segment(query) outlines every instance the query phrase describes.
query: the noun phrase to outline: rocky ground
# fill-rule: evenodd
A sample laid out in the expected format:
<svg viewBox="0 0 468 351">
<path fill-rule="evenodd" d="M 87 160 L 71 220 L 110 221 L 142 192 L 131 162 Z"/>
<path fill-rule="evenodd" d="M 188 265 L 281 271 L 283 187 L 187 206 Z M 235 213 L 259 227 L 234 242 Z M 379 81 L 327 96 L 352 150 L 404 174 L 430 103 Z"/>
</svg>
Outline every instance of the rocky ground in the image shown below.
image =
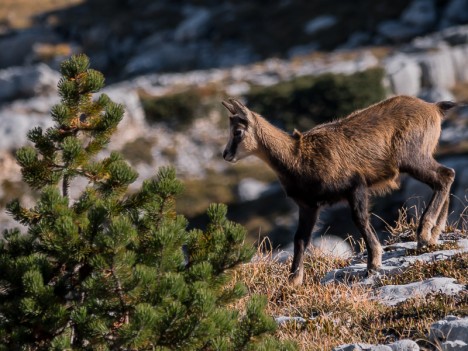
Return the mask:
<svg viewBox="0 0 468 351">
<path fill-rule="evenodd" d="M 394 306 L 410 299 L 419 298 L 423 299 L 430 294 L 459 295 L 466 295 L 468 292 L 466 284 L 458 284 L 457 279 L 440 276 L 435 276 L 403 284 L 380 285 L 382 277 L 378 275 L 370 278 L 360 279 L 353 284 L 368 284 L 373 286 L 373 293 L 376 300 L 385 305 Z M 468 239 L 460 239 L 454 248 L 444 249 L 409 256 L 409 252 L 416 253 L 416 242 L 408 242 L 389 245 L 384 247 L 384 251 L 381 274 L 387 279 L 403 274 L 416 264 L 431 263 L 451 259 L 468 252 Z M 431 324 L 427 338 L 432 344 L 434 349 L 443 351 L 468 350 L 468 316 L 460 317 L 448 315 L 443 319 Z M 421 349 L 415 340 L 404 339 L 385 345 L 376 345 L 360 343 L 348 344 L 335 347 L 333 351 L 362 351 L 366 350 L 373 351 L 417 351 Z M 329 284 L 334 282 L 355 280 L 358 276 L 363 277 L 365 270 L 365 263 L 356 263 L 349 266 L 329 272 L 322 280 L 322 284 Z M 439 245 L 450 244 L 454 241 L 440 241 Z"/>
<path fill-rule="evenodd" d="M 418 250 L 414 238 L 409 238 L 403 231 L 393 238 L 394 242 L 384 246 L 382 271 L 370 277 L 366 277 L 366 254 L 346 256 L 341 253 L 330 255 L 314 248 L 305 257 L 305 278 L 302 287 L 292 287 L 287 282 L 291 256 L 290 252 L 273 253 L 268 251 L 259 252 L 252 262 L 238 269 L 235 274 L 236 278 L 246 284 L 250 295 L 260 293 L 268 297 L 268 310 L 275 318 L 279 327 L 277 333 L 278 338 L 297 340 L 300 350 L 367 351 L 447 351 L 468 349 L 468 292 L 467 288 L 468 250 L 467 232 L 451 231 L 442 233 L 441 238 L 435 247 Z M 326 246 L 334 246 L 335 241 Z"/>
</svg>

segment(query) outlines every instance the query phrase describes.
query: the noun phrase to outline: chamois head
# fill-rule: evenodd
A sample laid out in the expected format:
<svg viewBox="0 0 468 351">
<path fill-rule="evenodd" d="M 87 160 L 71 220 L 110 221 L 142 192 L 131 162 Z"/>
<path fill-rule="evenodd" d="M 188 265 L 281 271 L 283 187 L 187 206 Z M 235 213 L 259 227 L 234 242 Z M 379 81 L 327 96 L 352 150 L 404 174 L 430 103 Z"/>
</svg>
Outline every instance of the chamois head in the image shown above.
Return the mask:
<svg viewBox="0 0 468 351">
<path fill-rule="evenodd" d="M 258 144 L 255 132 L 256 123 L 255 122 L 256 118 L 253 112 L 237 100 L 231 98 L 229 101 L 223 101 L 222 103 L 231 114 L 229 117 L 230 119 L 230 133 L 228 142 L 223 153 L 223 158 L 227 161 L 235 163 L 239 160 L 256 153 L 258 149 Z"/>
</svg>

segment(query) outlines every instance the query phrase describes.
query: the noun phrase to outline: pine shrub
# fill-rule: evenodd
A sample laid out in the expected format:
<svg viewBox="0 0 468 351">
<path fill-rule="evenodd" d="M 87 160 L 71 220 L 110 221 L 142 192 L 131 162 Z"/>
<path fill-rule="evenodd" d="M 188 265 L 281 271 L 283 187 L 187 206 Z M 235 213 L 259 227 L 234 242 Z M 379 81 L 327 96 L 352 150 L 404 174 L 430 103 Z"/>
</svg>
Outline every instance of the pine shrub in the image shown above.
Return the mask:
<svg viewBox="0 0 468 351">
<path fill-rule="evenodd" d="M 172 168 L 161 168 L 154 178 L 146 180 L 139 190 L 129 195 L 127 191 L 129 185 L 136 180 L 137 174 L 118 153 L 114 152 L 104 158 L 95 157 L 108 143 L 124 113 L 124 108 L 103 94 L 96 98 L 92 97 L 105 84 L 102 74 L 89 68 L 89 59 L 80 54 L 64 62 L 61 67 L 62 77 L 58 85 L 61 102 L 53 107 L 51 114 L 56 125 L 45 130 L 34 128 L 27 135 L 33 145 L 19 149 L 17 155 L 24 181 L 40 195 L 34 207 L 25 209 L 17 199 L 8 205 L 8 212 L 28 229 L 24 234 L 18 229 L 5 231 L 0 244 L 0 350 L 291 350 L 294 345 L 277 341 L 270 334 L 276 329 L 273 319 L 265 314 L 265 298 L 253 297 L 243 313 L 229 307 L 246 293 L 243 285 L 231 283 L 230 269 L 252 258 L 253 249 L 244 243 L 245 229 L 226 219 L 226 206 L 214 204 L 207 209 L 210 222 L 208 229 L 187 231 L 187 220 L 175 212 L 175 199 L 183 189 Z M 73 200 L 68 193 L 71 182 L 76 177 L 86 178 L 87 184 Z"/>
</svg>

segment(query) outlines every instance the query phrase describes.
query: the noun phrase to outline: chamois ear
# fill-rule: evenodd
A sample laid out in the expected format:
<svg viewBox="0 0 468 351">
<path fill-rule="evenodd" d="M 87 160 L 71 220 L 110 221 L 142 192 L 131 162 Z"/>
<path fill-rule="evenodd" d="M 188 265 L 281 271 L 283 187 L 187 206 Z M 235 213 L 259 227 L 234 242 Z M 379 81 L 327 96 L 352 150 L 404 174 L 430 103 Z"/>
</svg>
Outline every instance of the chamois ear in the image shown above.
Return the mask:
<svg viewBox="0 0 468 351">
<path fill-rule="evenodd" d="M 235 114 L 236 112 L 236 111 L 233 105 L 227 101 L 225 100 L 223 100 L 222 103 L 225 108 L 232 114 Z"/>
</svg>

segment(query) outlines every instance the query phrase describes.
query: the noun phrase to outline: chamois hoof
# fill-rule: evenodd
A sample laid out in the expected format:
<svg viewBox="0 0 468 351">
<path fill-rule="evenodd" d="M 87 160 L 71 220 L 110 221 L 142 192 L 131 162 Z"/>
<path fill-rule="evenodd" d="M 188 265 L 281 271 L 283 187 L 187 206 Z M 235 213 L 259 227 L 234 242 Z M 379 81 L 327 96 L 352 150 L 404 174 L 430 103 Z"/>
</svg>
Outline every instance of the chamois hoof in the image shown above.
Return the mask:
<svg viewBox="0 0 468 351">
<path fill-rule="evenodd" d="M 291 286 L 298 286 L 302 285 L 303 281 L 303 273 L 301 270 L 300 272 L 292 273 L 290 274 L 288 279 Z"/>
<path fill-rule="evenodd" d="M 420 250 L 425 248 L 430 247 L 434 245 L 435 244 L 431 243 L 431 240 L 418 240 L 417 245 L 417 249 Z"/>
<path fill-rule="evenodd" d="M 365 275 L 366 278 L 376 277 L 380 275 L 381 275 L 381 268 L 380 266 L 376 268 L 368 268 Z"/>
</svg>

